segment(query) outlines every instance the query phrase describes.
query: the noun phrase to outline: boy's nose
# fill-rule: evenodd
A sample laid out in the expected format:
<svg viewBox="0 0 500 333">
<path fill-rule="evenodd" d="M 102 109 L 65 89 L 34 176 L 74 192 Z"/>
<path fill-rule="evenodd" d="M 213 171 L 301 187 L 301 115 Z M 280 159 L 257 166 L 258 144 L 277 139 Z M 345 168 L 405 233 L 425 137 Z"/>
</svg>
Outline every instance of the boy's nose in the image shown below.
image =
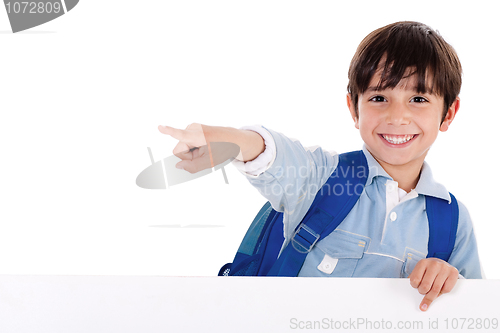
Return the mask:
<svg viewBox="0 0 500 333">
<path fill-rule="evenodd" d="M 394 105 L 387 109 L 387 117 L 386 119 L 387 123 L 396 126 L 407 125 L 411 122 L 410 118 L 410 114 L 408 109 L 406 106 L 402 105 Z"/>
</svg>

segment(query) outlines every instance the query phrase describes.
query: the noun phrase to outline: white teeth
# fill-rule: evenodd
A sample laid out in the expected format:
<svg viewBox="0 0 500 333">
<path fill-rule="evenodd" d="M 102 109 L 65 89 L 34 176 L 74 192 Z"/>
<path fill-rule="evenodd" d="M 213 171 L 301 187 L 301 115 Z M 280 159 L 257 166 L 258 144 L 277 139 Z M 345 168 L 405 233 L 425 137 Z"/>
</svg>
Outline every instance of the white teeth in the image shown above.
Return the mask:
<svg viewBox="0 0 500 333">
<path fill-rule="evenodd" d="M 411 140 L 416 135 L 386 135 L 384 134 L 382 135 L 385 140 L 393 144 L 402 144 L 407 142 Z"/>
</svg>

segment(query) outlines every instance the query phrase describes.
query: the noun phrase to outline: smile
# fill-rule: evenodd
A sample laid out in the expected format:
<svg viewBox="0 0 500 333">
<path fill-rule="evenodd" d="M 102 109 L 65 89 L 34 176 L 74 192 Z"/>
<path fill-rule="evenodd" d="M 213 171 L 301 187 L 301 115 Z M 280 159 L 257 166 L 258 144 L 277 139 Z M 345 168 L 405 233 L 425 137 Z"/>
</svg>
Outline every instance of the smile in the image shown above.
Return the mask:
<svg viewBox="0 0 500 333">
<path fill-rule="evenodd" d="M 394 135 L 384 134 L 380 134 L 381 137 L 391 144 L 399 145 L 408 142 L 417 136 L 416 134 L 404 135 Z"/>
</svg>

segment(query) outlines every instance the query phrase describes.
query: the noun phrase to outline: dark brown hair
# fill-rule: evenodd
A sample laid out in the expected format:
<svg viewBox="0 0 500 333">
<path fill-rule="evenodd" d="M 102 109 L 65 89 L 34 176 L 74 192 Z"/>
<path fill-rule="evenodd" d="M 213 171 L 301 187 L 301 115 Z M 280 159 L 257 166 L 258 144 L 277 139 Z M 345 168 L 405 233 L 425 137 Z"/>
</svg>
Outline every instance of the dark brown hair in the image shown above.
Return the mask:
<svg viewBox="0 0 500 333">
<path fill-rule="evenodd" d="M 349 81 L 347 89 L 350 94 L 357 114 L 358 110 L 358 101 L 359 95 L 365 92 L 368 88 L 372 78 L 379 68 L 379 62 L 383 68 L 377 89 L 395 88 L 402 78 L 408 77 L 408 69 L 411 75 L 416 74 L 417 84 L 417 92 L 422 93 L 434 93 L 444 98 L 444 110 L 443 121 L 446 116 L 446 112 L 460 93 L 462 68 L 454 48 L 446 42 L 440 34 L 424 24 L 417 22 L 406 21 L 391 24 L 378 29 L 372 32 L 362 40 L 351 62 L 348 74 Z M 380 63 L 381 58 L 385 58 L 385 64 Z M 433 80 L 430 84 L 426 82 L 426 78 Z"/>
</svg>

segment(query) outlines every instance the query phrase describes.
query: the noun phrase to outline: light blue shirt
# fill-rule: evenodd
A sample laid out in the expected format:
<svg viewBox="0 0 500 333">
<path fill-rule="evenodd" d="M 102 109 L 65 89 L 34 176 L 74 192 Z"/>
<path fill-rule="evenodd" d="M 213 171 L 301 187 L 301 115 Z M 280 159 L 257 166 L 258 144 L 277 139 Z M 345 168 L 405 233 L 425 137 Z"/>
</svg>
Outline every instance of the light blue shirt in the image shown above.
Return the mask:
<svg viewBox="0 0 500 333">
<path fill-rule="evenodd" d="M 418 261 L 426 257 L 428 242 L 428 222 L 425 210 L 425 194 L 450 201 L 449 193 L 444 186 L 434 181 L 430 167 L 424 161 L 417 187 L 406 195 L 367 150 L 364 146 L 363 151 L 367 159 L 369 170 L 367 183 L 358 201 L 346 218 L 335 231 L 317 243 L 308 255 L 298 276 L 333 277 L 382 277 L 405 278 L 410 274 Z M 312 149 L 304 148 L 300 143 L 274 131 L 267 130 L 266 146 L 273 146 L 275 153 L 265 153 L 270 160 L 265 170 L 257 175 L 246 174 L 248 179 L 271 203 L 275 210 L 284 212 L 284 247 L 290 241 L 295 229 L 308 210 L 317 192 L 336 169 L 338 162 L 338 155 L 324 150 L 318 147 Z M 482 271 L 479 260 L 476 242 L 470 217 L 464 205 L 459 201 L 459 221 L 455 246 L 448 262 L 458 269 L 459 273 L 466 278 L 482 278 Z"/>
</svg>

